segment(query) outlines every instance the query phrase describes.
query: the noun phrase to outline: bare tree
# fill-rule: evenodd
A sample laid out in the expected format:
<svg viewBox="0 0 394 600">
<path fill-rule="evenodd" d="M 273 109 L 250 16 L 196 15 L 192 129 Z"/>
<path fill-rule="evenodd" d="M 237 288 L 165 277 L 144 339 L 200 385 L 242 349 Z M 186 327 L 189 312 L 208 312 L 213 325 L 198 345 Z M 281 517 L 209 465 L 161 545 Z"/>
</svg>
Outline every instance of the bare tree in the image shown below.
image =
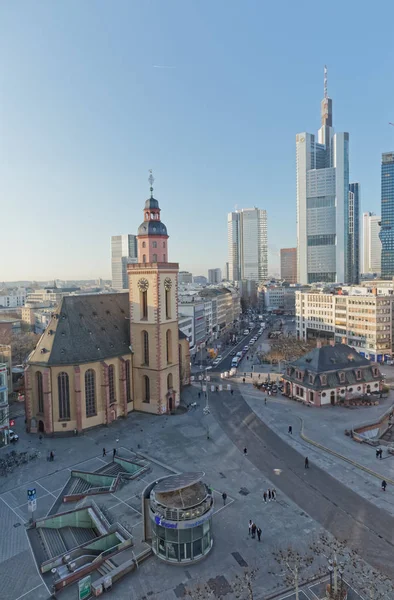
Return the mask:
<svg viewBox="0 0 394 600">
<path fill-rule="evenodd" d="M 287 585 L 294 587 L 295 590 L 296 600 L 299 600 L 299 589 L 301 574 L 314 563 L 314 556 L 302 554 L 291 546 L 289 546 L 284 550 L 279 550 L 272 553 L 275 560 L 279 565 L 281 569 L 281 572 Z"/>
</svg>

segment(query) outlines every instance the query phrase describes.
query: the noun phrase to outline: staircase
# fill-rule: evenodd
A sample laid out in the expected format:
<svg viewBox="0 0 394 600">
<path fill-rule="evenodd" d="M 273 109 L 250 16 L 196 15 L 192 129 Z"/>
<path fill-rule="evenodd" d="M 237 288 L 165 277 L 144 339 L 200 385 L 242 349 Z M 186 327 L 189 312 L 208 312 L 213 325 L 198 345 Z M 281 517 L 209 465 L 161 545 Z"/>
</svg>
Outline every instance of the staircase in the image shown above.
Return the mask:
<svg viewBox="0 0 394 600">
<path fill-rule="evenodd" d="M 73 481 L 72 484 L 67 492 L 67 495 L 73 495 L 82 494 L 87 491 L 92 487 L 91 484 L 84 480 L 78 477 L 72 477 Z"/>
<path fill-rule="evenodd" d="M 64 554 L 67 550 L 66 546 L 58 530 L 49 528 L 38 528 L 39 534 L 44 545 L 48 558 L 53 558 L 60 555 Z"/>
<path fill-rule="evenodd" d="M 126 472 L 125 470 L 120 464 L 111 462 L 100 468 L 96 473 L 99 474 L 103 475 L 116 476 L 120 473 Z"/>
<path fill-rule="evenodd" d="M 93 528 L 87 528 L 69 527 L 70 531 L 75 539 L 77 543 L 76 545 L 82 545 L 87 543 L 96 538 L 97 534 Z"/>
<path fill-rule="evenodd" d="M 116 567 L 113 562 L 109 559 L 106 559 L 103 564 L 97 569 L 101 576 L 106 576 L 111 574 L 111 573 Z"/>
</svg>

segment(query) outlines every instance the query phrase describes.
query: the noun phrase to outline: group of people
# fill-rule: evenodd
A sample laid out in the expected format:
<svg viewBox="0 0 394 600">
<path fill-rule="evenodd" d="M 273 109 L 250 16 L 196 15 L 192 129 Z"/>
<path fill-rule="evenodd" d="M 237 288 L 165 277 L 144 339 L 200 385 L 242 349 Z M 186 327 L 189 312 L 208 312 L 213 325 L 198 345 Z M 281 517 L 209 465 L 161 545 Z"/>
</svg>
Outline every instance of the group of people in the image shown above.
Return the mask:
<svg viewBox="0 0 394 600">
<path fill-rule="evenodd" d="M 263 493 L 263 498 L 265 503 L 267 502 L 267 498 L 270 503 L 271 499 L 276 502 L 276 490 L 275 488 L 271 489 L 273 490 L 269 489 Z"/>
<path fill-rule="evenodd" d="M 249 520 L 249 523 L 248 527 L 249 531 L 249 535 L 254 539 L 256 538 L 256 533 L 259 543 L 261 540 L 261 535 L 262 531 L 260 527 L 259 527 L 251 520 Z"/>
</svg>

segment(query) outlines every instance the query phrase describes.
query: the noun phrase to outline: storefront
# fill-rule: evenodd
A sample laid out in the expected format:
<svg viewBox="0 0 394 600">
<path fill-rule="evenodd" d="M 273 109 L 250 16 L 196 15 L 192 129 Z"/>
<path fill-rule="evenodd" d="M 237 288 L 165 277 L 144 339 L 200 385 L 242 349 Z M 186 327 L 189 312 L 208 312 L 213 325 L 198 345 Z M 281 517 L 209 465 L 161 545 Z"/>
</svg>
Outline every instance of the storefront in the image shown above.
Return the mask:
<svg viewBox="0 0 394 600">
<path fill-rule="evenodd" d="M 167 477 L 153 485 L 149 497 L 152 543 L 152 548 L 155 554 L 163 560 L 170 562 L 194 562 L 199 560 L 211 551 L 213 543 L 212 531 L 213 499 L 212 491 L 201 480 L 205 473 L 189 473 Z"/>
</svg>

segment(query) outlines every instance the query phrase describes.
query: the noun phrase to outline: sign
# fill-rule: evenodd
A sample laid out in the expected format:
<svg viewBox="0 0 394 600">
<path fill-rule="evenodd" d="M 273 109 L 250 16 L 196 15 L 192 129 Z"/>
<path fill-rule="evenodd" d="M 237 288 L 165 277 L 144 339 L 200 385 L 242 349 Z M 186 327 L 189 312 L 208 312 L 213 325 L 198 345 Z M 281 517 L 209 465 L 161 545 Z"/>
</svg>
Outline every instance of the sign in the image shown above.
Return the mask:
<svg viewBox="0 0 394 600">
<path fill-rule="evenodd" d="M 88 598 L 90 596 L 91 592 L 91 576 L 89 575 L 80 580 L 79 579 L 78 586 L 79 600 L 84 600 Z"/>
<path fill-rule="evenodd" d="M 159 516 L 160 515 L 155 515 L 154 519 L 156 524 L 168 529 L 190 529 L 199 525 L 205 522 L 211 518 L 213 514 L 213 505 L 205 514 L 193 520 L 181 521 L 167 521 Z"/>
<path fill-rule="evenodd" d="M 37 503 L 36 499 L 32 499 L 34 500 L 28 500 L 28 510 L 29 512 L 33 512 L 35 511 L 37 507 Z"/>
<path fill-rule="evenodd" d="M 27 490 L 28 501 L 37 499 L 36 498 L 36 489 L 34 488 Z"/>
</svg>

